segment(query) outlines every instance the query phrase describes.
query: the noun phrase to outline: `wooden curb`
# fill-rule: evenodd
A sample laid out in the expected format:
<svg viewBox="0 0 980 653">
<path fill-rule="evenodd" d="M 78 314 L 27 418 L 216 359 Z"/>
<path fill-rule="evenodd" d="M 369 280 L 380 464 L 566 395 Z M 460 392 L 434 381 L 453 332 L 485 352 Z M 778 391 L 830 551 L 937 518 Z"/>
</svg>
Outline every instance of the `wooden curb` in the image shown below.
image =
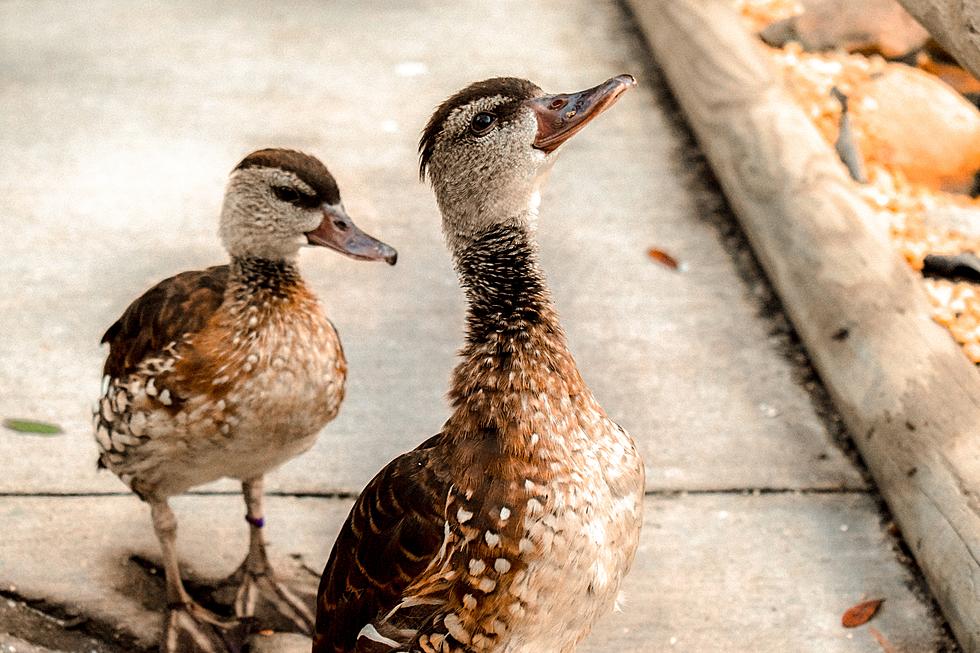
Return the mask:
<svg viewBox="0 0 980 653">
<path fill-rule="evenodd" d="M 980 375 L 945 330 L 930 319 L 928 303 L 921 285 L 878 227 L 870 208 L 855 194 L 853 183 L 837 156 L 783 89 L 762 48 L 724 0 L 628 0 L 631 7 L 757 255 L 773 283 L 957 637 L 966 652 L 980 652 Z"/>
</svg>

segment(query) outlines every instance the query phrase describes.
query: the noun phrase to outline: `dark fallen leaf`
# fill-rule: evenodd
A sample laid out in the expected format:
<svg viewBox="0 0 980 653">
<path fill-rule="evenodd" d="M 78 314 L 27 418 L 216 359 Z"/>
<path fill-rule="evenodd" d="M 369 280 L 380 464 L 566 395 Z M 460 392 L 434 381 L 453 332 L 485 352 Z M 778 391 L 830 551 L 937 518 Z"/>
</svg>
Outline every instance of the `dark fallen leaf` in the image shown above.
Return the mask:
<svg viewBox="0 0 980 653">
<path fill-rule="evenodd" d="M 969 281 L 980 282 L 980 257 L 968 252 L 957 255 L 941 255 L 931 254 L 924 257 L 923 274 L 931 276 L 936 276 L 953 279 L 961 279 Z"/>
<path fill-rule="evenodd" d="M 25 419 L 9 418 L 3 420 L 3 427 L 19 433 L 23 433 L 41 435 L 57 435 L 63 433 L 62 428 L 55 424 L 48 423 Z"/>
<path fill-rule="evenodd" d="M 877 612 L 884 599 L 872 599 L 858 604 L 851 607 L 842 615 L 842 625 L 846 628 L 854 628 L 866 624 Z"/>
<path fill-rule="evenodd" d="M 666 252 L 656 248 L 651 248 L 647 250 L 647 255 L 653 260 L 673 270 L 677 270 L 679 266 L 678 261 L 672 256 Z"/>
<path fill-rule="evenodd" d="M 869 633 L 873 636 L 881 647 L 884 653 L 898 653 L 898 651 L 882 633 L 872 626 L 868 626 Z"/>
</svg>

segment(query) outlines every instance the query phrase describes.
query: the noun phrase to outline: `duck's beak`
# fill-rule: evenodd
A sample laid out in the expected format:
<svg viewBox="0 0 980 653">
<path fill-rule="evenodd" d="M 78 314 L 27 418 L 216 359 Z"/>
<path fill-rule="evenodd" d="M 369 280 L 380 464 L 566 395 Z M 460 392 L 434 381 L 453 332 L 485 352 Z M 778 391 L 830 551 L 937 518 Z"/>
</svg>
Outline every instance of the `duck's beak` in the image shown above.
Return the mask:
<svg viewBox="0 0 980 653">
<path fill-rule="evenodd" d="M 333 205 L 323 204 L 321 207 L 323 218 L 319 226 L 306 234 L 309 244 L 328 247 L 356 259 L 365 260 L 383 260 L 393 266 L 397 260 L 397 251 L 390 246 L 370 236 L 357 227 L 340 204 Z"/>
<path fill-rule="evenodd" d="M 530 99 L 525 103 L 537 114 L 538 130 L 533 146 L 547 153 L 552 152 L 617 100 L 622 93 L 636 85 L 636 81 L 631 75 L 623 74 L 610 79 L 595 87 L 575 93 L 547 95 Z"/>
</svg>

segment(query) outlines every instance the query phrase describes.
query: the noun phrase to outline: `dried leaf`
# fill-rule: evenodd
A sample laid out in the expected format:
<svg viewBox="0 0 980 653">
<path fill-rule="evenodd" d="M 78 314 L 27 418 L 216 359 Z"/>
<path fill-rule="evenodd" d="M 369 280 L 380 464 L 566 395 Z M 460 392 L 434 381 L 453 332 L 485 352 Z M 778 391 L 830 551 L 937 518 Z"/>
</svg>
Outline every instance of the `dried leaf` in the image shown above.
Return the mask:
<svg viewBox="0 0 980 653">
<path fill-rule="evenodd" d="M 882 633 L 872 626 L 868 626 L 869 633 L 873 636 L 881 647 L 884 653 L 898 653 L 898 651 Z"/>
<path fill-rule="evenodd" d="M 656 248 L 649 248 L 646 254 L 653 260 L 672 270 L 677 270 L 679 266 L 678 261 L 672 256 L 666 252 Z"/>
<path fill-rule="evenodd" d="M 964 95 L 980 93 L 980 81 L 958 65 L 948 63 L 937 60 L 924 53 L 920 53 L 917 62 L 917 67 L 938 77 Z"/>
<path fill-rule="evenodd" d="M 980 258 L 969 251 L 958 255 L 948 255 L 928 254 L 923 260 L 923 273 L 953 279 L 961 279 L 974 282 L 980 282 Z"/>
<path fill-rule="evenodd" d="M 884 599 L 872 599 L 853 606 L 846 611 L 842 617 L 842 625 L 846 628 L 854 628 L 865 624 L 872 619 L 877 612 Z"/>
<path fill-rule="evenodd" d="M 25 419 L 8 418 L 3 420 L 3 426 L 8 429 L 20 433 L 40 435 L 57 435 L 63 433 L 62 428 L 55 424 L 48 423 Z"/>
</svg>

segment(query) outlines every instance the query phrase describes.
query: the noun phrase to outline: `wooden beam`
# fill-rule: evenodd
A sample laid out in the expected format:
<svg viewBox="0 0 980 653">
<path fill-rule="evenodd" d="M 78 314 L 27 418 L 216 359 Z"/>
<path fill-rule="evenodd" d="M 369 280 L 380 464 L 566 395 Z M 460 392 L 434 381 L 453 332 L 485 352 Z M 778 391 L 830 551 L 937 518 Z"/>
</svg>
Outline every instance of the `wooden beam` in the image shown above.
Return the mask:
<svg viewBox="0 0 980 653">
<path fill-rule="evenodd" d="M 854 185 L 837 156 L 780 85 L 762 48 L 724 0 L 630 0 L 630 5 L 751 243 L 797 329 L 964 650 L 980 652 L 980 375 L 943 328 L 933 322 L 921 283 L 882 234 L 869 207 L 855 194 Z"/>
<path fill-rule="evenodd" d="M 946 49 L 963 67 L 971 72 L 975 78 L 980 79 L 980 0 L 898 0 L 901 5 L 920 23 L 928 30 L 932 37 Z"/>
</svg>

